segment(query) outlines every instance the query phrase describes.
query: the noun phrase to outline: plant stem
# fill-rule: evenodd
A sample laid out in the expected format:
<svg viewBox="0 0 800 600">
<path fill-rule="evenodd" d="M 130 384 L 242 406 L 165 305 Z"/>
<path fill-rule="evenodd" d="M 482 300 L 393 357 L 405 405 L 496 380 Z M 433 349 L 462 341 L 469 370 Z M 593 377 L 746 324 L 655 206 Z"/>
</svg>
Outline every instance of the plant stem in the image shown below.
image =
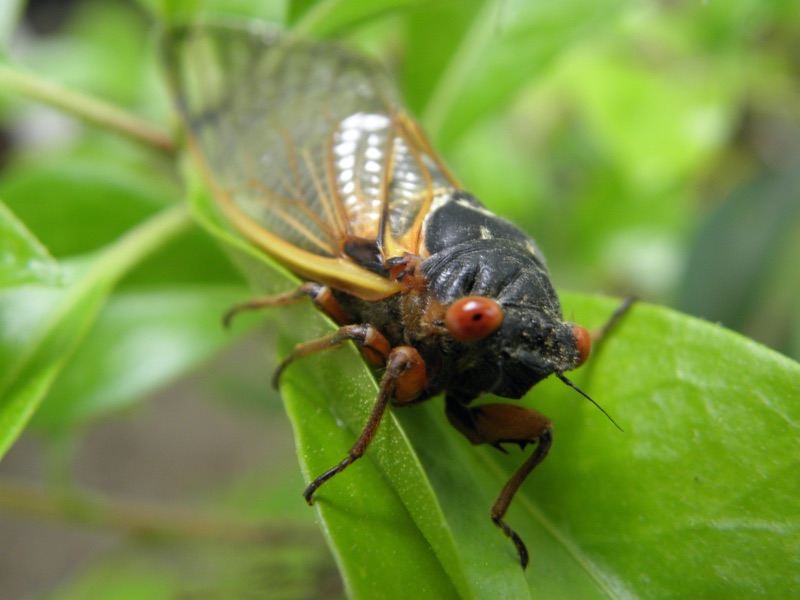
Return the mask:
<svg viewBox="0 0 800 600">
<path fill-rule="evenodd" d="M 48 491 L 37 485 L 16 481 L 0 481 L 0 509 L 25 516 L 77 523 L 83 525 L 105 528 L 140 537 L 157 538 L 179 538 L 203 541 L 231 543 L 300 543 L 314 531 L 310 528 L 281 524 L 261 525 L 230 517 L 176 508 L 169 508 L 128 500 L 104 498 L 94 493 L 66 491 Z"/>
<path fill-rule="evenodd" d="M 192 222 L 185 204 L 177 204 L 167 208 L 131 230 L 98 253 L 90 265 L 65 291 L 46 319 L 31 334 L 25 347 L 15 354 L 0 382 L 0 457 L 2 457 L 21 432 L 54 382 L 56 377 L 92 326 L 116 283 L 136 265 L 190 227 Z"/>
<path fill-rule="evenodd" d="M 135 115 L 92 97 L 81 93 L 75 92 L 26 72 L 0 64 L 0 88 L 9 89 L 73 115 L 84 120 L 133 139 L 167 153 L 175 152 L 175 145 L 171 136 Z"/>
</svg>

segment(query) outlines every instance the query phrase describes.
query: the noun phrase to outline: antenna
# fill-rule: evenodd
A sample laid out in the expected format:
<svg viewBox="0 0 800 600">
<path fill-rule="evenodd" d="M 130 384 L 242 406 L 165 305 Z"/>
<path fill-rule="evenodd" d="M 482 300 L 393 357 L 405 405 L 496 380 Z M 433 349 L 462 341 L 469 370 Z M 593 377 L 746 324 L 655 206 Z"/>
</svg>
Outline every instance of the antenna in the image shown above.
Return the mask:
<svg viewBox="0 0 800 600">
<path fill-rule="evenodd" d="M 562 373 L 556 373 L 556 376 L 564 383 L 576 391 L 588 400 L 593 404 L 622 432 L 625 432 L 608 413 L 596 402 L 584 392 L 580 389 Z"/>
</svg>

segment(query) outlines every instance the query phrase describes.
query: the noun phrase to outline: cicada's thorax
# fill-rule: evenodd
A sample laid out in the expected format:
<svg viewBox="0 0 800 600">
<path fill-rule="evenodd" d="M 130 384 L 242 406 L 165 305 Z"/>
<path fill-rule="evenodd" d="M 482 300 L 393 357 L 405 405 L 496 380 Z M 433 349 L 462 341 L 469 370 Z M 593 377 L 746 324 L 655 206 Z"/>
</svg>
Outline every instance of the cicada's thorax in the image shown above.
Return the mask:
<svg viewBox="0 0 800 600">
<path fill-rule="evenodd" d="M 533 241 L 517 227 L 493 214 L 471 195 L 459 190 L 452 190 L 438 197 L 424 223 L 422 247 L 429 255 L 406 274 L 415 282 L 404 292 L 378 302 L 364 302 L 352 297 L 339 298 L 356 321 L 373 324 L 394 345 L 411 345 L 421 353 L 428 370 L 428 388 L 422 399 L 444 391 L 467 402 L 485 392 L 513 398 L 521 397 L 534 384 L 550 374 L 575 368 L 578 357 L 571 325 L 562 322 L 560 303 L 551 285 L 543 258 Z M 497 332 L 477 343 L 462 343 L 451 338 L 443 324 L 446 306 L 465 296 L 483 296 L 497 301 L 504 310 L 504 323 Z"/>
</svg>

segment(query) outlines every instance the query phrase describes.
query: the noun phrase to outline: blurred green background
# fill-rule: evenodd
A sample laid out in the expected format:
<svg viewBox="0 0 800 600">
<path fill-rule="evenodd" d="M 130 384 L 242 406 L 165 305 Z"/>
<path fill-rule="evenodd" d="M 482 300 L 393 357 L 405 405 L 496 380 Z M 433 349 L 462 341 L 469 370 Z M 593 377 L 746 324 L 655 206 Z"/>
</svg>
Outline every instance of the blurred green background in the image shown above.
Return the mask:
<svg viewBox="0 0 800 600">
<path fill-rule="evenodd" d="M 407 102 L 461 182 L 495 211 L 531 232 L 547 256 L 556 288 L 637 297 L 720 323 L 795 359 L 800 358 L 800 77 L 800 3 L 791 0 L 677 1 L 567 0 L 563 2 L 381 0 L 376 2 L 97 0 L 62 2 L 53 0 L 3 5 L 0 39 L 7 60 L 47 79 L 112 102 L 169 129 L 173 121 L 155 57 L 156 23 L 194 16 L 253 16 L 291 27 L 297 22 L 312 35 L 338 37 L 380 58 L 394 73 Z M 227 335 L 219 326 L 220 312 L 251 292 L 208 234 L 186 224 L 167 243 L 123 274 L 89 335 L 76 352 L 32 420 L 32 426 L 0 464 L 6 516 L 0 515 L 0 579 L 9 598 L 172 597 L 187 578 L 195 578 L 195 597 L 241 597 L 267 582 L 277 597 L 330 597 L 342 593 L 333 561 L 296 491 L 303 487 L 278 397 L 266 384 L 272 363 L 270 329 L 259 316 Z M 29 246 L 28 274 L 3 275 L 1 365 L 24 353 L 29 329 L 46 320 L 61 295 L 57 283 L 81 278 L 101 250 L 183 196 L 181 178 L 162 154 L 0 90 L 0 200 L 16 218 L 4 217 L 8 241 L 17 220 L 39 241 Z M 81 495 L 83 486 L 145 502 L 131 510 Z M 100 507 L 99 529 L 87 532 L 68 523 L 91 523 L 82 501 Z M 269 552 L 236 543 L 236 535 L 270 538 Z M 152 498 L 181 506 L 176 516 L 147 508 Z M 28 488 L 19 481 L 46 481 L 46 488 Z M 65 501 L 41 489 L 63 490 Z M 186 472 L 199 461 L 205 470 Z M 114 509 L 128 516 L 116 523 Z M 164 534 L 165 521 L 178 530 Z"/>
</svg>

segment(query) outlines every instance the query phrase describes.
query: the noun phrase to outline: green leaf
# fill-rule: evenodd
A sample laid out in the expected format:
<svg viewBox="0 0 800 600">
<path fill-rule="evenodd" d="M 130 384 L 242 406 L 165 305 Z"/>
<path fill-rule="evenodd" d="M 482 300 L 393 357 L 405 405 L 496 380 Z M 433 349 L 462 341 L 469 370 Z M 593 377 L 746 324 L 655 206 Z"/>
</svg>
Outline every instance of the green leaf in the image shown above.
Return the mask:
<svg viewBox="0 0 800 600">
<path fill-rule="evenodd" d="M 302 35 L 312 34 L 319 37 L 329 36 L 340 32 L 361 22 L 369 20 L 388 13 L 425 6 L 424 0 L 373 0 L 369 2 L 364 2 L 360 0 L 325 0 L 316 2 L 291 2 L 289 12 L 289 16 L 293 23 L 293 32 Z"/>
<path fill-rule="evenodd" d="M 476 121 L 510 101 L 534 76 L 543 72 L 571 42 L 583 41 L 610 24 L 627 4 L 629 0 L 616 0 L 600 4 L 591 0 L 571 0 L 564 2 L 528 2 L 519 0 L 495 5 L 487 2 L 481 11 L 476 12 L 473 22 L 449 58 L 438 79 L 438 85 L 432 89 L 422 119 L 431 134 L 445 150 Z M 409 48 L 413 62 L 427 61 L 426 45 L 416 44 Z M 438 38 L 434 29 L 430 29 L 429 43 L 434 44 Z"/>
<path fill-rule="evenodd" d="M 140 5 L 149 12 L 159 16 L 163 22 L 174 24 L 184 24 L 201 16 L 202 20 L 256 18 L 281 24 L 284 20 L 285 6 L 283 1 L 255 2 L 251 0 L 136 0 Z"/>
<path fill-rule="evenodd" d="M 99 316 L 96 324 L 63 372 L 58 384 L 37 412 L 33 424 L 51 430 L 58 430 L 99 417 L 128 406 L 165 383 L 190 370 L 239 337 L 223 329 L 220 316 L 225 309 L 243 298 L 242 289 L 219 286 L 184 286 L 174 288 L 121 293 L 113 295 Z M 237 333 L 246 331 L 238 326 Z"/>
<path fill-rule="evenodd" d="M 23 12 L 24 4 L 24 0 L 7 0 L 0 9 L 0 56 L 4 55 L 10 45 L 13 34 Z"/>
<path fill-rule="evenodd" d="M 184 207 L 175 207 L 164 211 L 122 237 L 77 272 L 71 285 L 62 291 L 53 292 L 38 306 L 39 318 L 34 318 L 34 311 L 20 309 L 29 299 L 23 290 L 7 293 L 0 297 L 1 330 L 0 335 L 0 454 L 1 457 L 20 434 L 59 373 L 93 324 L 114 285 L 133 266 L 160 245 L 190 225 Z M 28 320 L 22 323 L 16 318 L 18 314 L 25 314 Z"/>
<path fill-rule="evenodd" d="M 61 83 L 70 88 L 94 95 L 108 102 L 129 107 L 136 106 L 150 114 L 164 115 L 164 95 L 159 93 L 160 87 L 156 78 L 151 54 L 144 52 L 145 46 L 143 42 L 149 23 L 129 4 L 78 2 L 58 35 L 38 39 L 36 43 L 21 49 L 18 54 L 20 65 L 29 68 L 52 83 Z"/>
<path fill-rule="evenodd" d="M 795 500 L 800 490 L 800 479 L 791 475 L 796 469 L 800 408 L 796 401 L 800 387 L 800 365 L 727 329 L 658 307 L 637 305 L 591 363 L 583 388 L 616 417 L 626 432 L 620 435 L 598 415 L 574 409 L 581 399 L 555 398 L 544 408 L 557 425 L 553 456 L 543 466 L 539 482 L 527 485 L 549 524 L 580 551 L 580 555 L 610 589 L 651 597 L 789 597 L 800 588 L 798 549 L 800 510 Z M 567 309 L 595 324 L 599 324 L 597 299 L 572 298 Z"/>
<path fill-rule="evenodd" d="M 696 80 L 679 72 L 670 78 L 642 63 L 624 49 L 614 50 L 611 42 L 604 53 L 596 47 L 589 47 L 563 62 L 556 78 L 570 96 L 580 98 L 580 110 L 599 143 L 603 145 L 603 155 L 622 164 L 620 171 L 636 181 L 637 188 L 645 191 L 656 189 L 681 178 L 704 163 L 726 140 L 732 127 L 731 108 L 724 105 L 728 84 L 723 77 L 711 83 L 708 79 Z"/>
<path fill-rule="evenodd" d="M 518 452 L 504 458 L 491 448 L 473 448 L 446 424 L 438 399 L 423 407 L 397 411 L 403 430 L 388 416 L 366 457 L 319 489 L 316 504 L 351 591 L 367 597 L 401 571 L 414 581 L 425 576 L 438 583 L 449 577 L 463 597 L 522 597 L 525 587 L 539 597 L 707 596 L 779 596 L 797 587 L 798 481 L 793 477 L 800 412 L 795 401 L 800 383 L 800 365 L 723 328 L 658 307 L 638 305 L 575 380 L 623 424 L 624 435 L 574 392 L 554 381 L 536 386 L 529 398 L 555 421 L 556 443 L 549 459 L 532 475 L 513 504 L 507 519 L 528 543 L 532 558 L 526 585 L 511 544 L 490 522 L 487 508 L 524 455 Z M 375 386 L 354 352 L 339 350 L 288 368 L 283 392 L 296 432 L 300 459 L 308 480 L 342 460 L 359 432 L 374 401 Z M 591 324 L 600 325 L 614 304 L 596 297 L 570 296 L 567 306 Z M 428 553 L 420 567 L 420 538 L 428 540 L 437 561 Z M 310 321 L 306 314 L 287 319 L 297 340 L 297 324 Z M 401 431 L 406 431 L 425 469 L 420 468 Z M 459 554 L 454 558 L 446 531 L 452 532 Z M 308 338 L 323 332 L 306 325 Z M 428 479 L 442 510 L 431 499 Z M 370 556 L 372 549 L 384 556 L 384 562 Z"/>
<path fill-rule="evenodd" d="M 18 285 L 31 283 L 54 284 L 58 282 L 59 272 L 58 265 L 49 254 L 46 249 L 15 215 L 0 201 L 0 290 Z"/>
<path fill-rule="evenodd" d="M 145 220 L 167 205 L 166 199 L 175 197 L 175 191 L 167 187 L 157 178 L 143 179 L 142 173 L 120 165 L 121 157 L 117 156 L 117 164 L 111 163 L 94 154 L 87 159 L 60 155 L 50 160 L 18 165 L 8 170 L 0 183 L 0 190 L 6 203 L 56 257 L 72 256 L 95 251 L 113 242 L 131 228 Z"/>
<path fill-rule="evenodd" d="M 797 295 L 800 291 L 800 283 L 794 275 L 800 251 L 797 242 L 800 223 L 799 180 L 792 164 L 781 172 L 749 181 L 734 190 L 717 209 L 710 213 L 695 235 L 691 246 L 679 301 L 681 309 L 725 324 L 771 342 L 771 346 L 791 351 L 791 342 L 796 338 L 786 325 L 800 316 Z M 787 263 L 787 268 L 780 268 L 782 262 Z"/>
</svg>

